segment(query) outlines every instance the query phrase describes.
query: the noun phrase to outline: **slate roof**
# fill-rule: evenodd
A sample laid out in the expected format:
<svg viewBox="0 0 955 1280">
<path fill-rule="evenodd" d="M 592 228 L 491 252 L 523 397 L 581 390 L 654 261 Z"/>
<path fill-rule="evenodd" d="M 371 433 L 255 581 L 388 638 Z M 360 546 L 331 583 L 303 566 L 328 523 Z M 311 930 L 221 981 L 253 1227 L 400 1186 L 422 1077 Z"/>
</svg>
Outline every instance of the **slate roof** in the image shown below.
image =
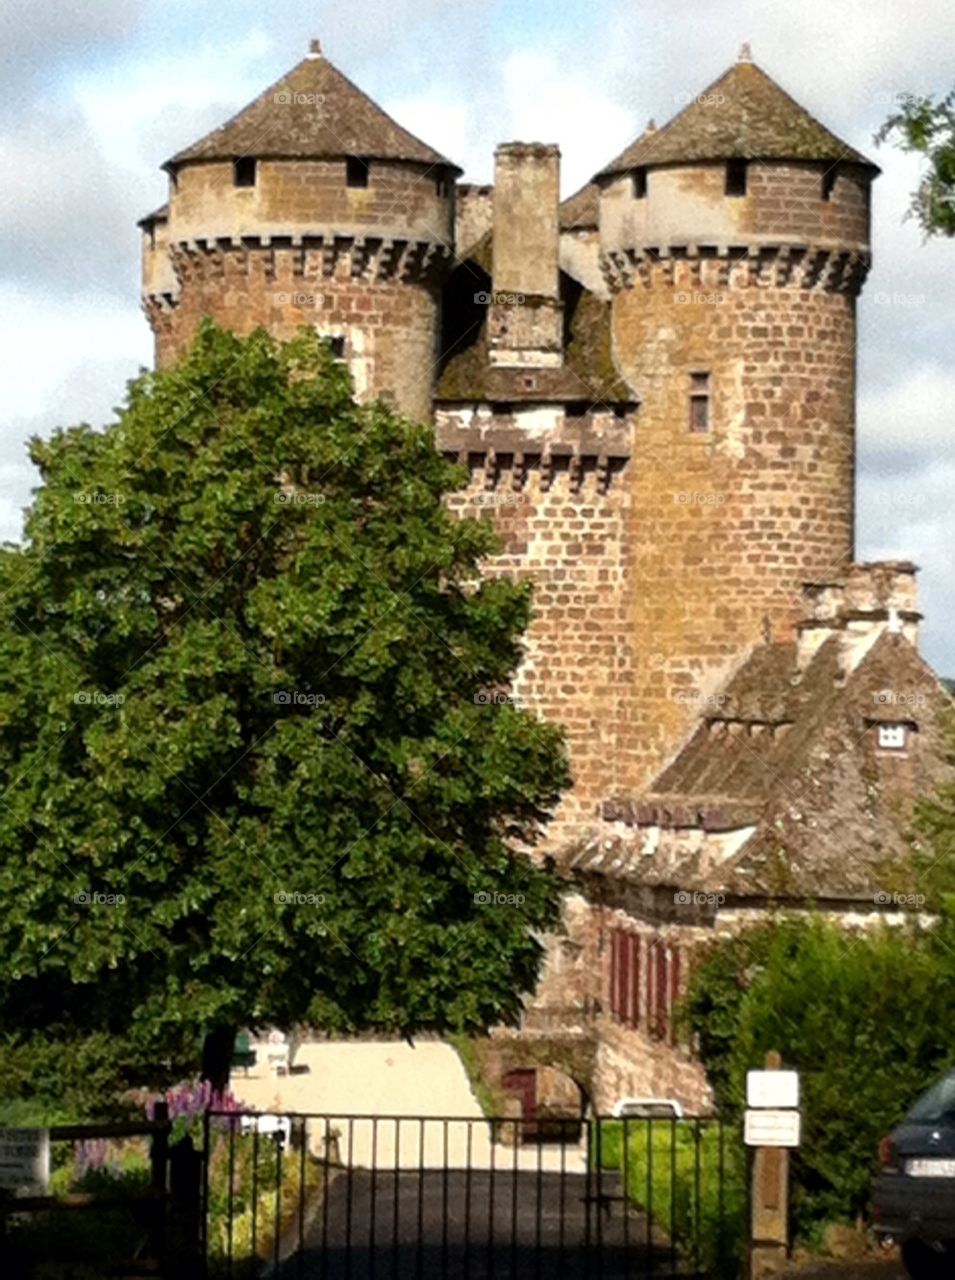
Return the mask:
<svg viewBox="0 0 955 1280">
<path fill-rule="evenodd" d="M 229 159 L 245 155 L 302 159 L 334 159 L 352 155 L 381 160 L 399 160 L 458 169 L 452 162 L 399 125 L 323 55 L 314 51 L 223 125 L 173 156 L 166 166 L 173 169 L 187 162 Z"/>
<path fill-rule="evenodd" d="M 599 187 L 595 182 L 591 181 L 561 203 L 559 209 L 559 226 L 561 231 L 597 229 L 599 224 Z"/>
<path fill-rule="evenodd" d="M 765 71 L 751 61 L 738 61 L 662 128 L 644 133 L 597 174 L 598 181 L 638 167 L 697 161 L 714 161 L 734 158 L 852 162 L 879 171 L 869 159 L 842 141 L 786 93 Z"/>
<path fill-rule="evenodd" d="M 851 674 L 842 674 L 838 635 L 826 640 L 802 675 L 798 671 L 794 643 L 758 647 L 728 683 L 677 756 L 639 797 L 615 799 L 604 806 L 604 818 L 616 825 L 585 842 L 569 859 L 573 872 L 585 878 L 609 876 L 639 885 L 722 893 L 729 898 L 871 901 L 904 866 L 909 852 L 909 800 L 952 777 L 944 752 L 944 719 L 953 706 L 949 693 L 903 635 L 884 631 Z M 911 769 L 901 792 L 881 785 L 872 748 L 873 724 L 908 721 L 917 726 L 917 740 L 905 761 L 892 761 L 892 768 Z"/>
</svg>

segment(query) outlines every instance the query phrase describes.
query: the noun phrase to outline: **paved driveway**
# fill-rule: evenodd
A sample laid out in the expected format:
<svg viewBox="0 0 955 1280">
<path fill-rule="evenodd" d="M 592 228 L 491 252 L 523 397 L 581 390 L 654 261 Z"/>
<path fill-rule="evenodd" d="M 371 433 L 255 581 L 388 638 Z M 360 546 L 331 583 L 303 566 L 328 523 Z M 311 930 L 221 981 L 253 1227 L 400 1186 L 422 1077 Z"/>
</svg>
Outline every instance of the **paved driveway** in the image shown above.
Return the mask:
<svg viewBox="0 0 955 1280">
<path fill-rule="evenodd" d="M 648 1274 L 645 1218 L 633 1212 L 624 1219 L 620 1203 L 597 1206 L 587 1200 L 587 1179 L 577 1174 L 502 1173 L 428 1170 L 418 1173 L 382 1174 L 363 1170 L 338 1176 L 332 1186 L 323 1211 L 312 1225 L 303 1251 L 289 1259 L 279 1273 L 282 1280 L 300 1276 L 307 1280 L 410 1280 L 419 1276 L 431 1280 L 509 1280 L 596 1277 L 613 1280 Z M 652 1274 L 660 1280 L 670 1274 L 669 1253 L 657 1248 Z"/>
</svg>

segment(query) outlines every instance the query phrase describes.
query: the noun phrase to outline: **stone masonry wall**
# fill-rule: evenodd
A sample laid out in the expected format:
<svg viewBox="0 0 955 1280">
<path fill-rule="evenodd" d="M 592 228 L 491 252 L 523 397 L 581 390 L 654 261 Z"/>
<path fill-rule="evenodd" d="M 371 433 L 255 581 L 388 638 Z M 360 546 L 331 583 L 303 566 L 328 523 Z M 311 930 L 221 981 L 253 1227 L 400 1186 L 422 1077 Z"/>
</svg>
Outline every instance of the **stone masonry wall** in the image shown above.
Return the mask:
<svg viewBox="0 0 955 1280">
<path fill-rule="evenodd" d="M 635 734 L 627 744 L 631 789 L 643 785 L 677 749 L 705 699 L 754 644 L 770 636 L 788 639 L 801 607 L 800 583 L 829 580 L 847 569 L 853 551 L 855 326 L 853 269 L 828 255 L 808 253 L 791 261 L 769 252 L 738 259 L 635 257 L 618 266 L 613 307 L 614 343 L 619 364 L 641 401 L 636 463 L 628 475 L 631 506 L 641 534 L 631 542 L 625 572 L 634 658 L 631 711 Z M 690 398 L 700 373 L 708 375 L 709 430 L 691 431 Z"/>
<path fill-rule="evenodd" d="M 425 265 L 422 279 L 401 279 L 392 260 L 383 262 L 379 254 L 364 257 L 347 244 L 294 248 L 250 248 L 240 245 L 173 248 L 179 283 L 179 298 L 175 305 L 160 299 L 147 300 L 147 310 L 156 335 L 157 365 L 163 368 L 176 360 L 187 347 L 200 320 L 206 315 L 242 336 L 263 325 L 278 339 L 290 339 L 302 325 L 312 326 L 325 335 L 345 337 L 344 358 L 350 366 L 360 400 L 389 396 L 408 415 L 422 422 L 431 419 L 431 394 L 437 350 L 439 286 Z M 408 268 L 417 270 L 421 260 L 412 256 Z"/>
<path fill-rule="evenodd" d="M 543 443 L 529 434 L 524 470 L 515 474 L 514 455 L 500 455 L 489 472 L 487 453 L 468 454 L 471 482 L 466 490 L 450 498 L 451 509 L 492 521 L 504 540 L 503 551 L 487 566 L 490 573 L 532 579 L 534 616 L 526 639 L 526 655 L 512 690 L 520 702 L 546 719 L 566 726 L 575 783 L 550 828 L 548 846 L 555 851 L 578 832 L 578 824 L 596 820 L 597 808 L 615 782 L 618 747 L 622 737 L 626 692 L 632 679 L 633 652 L 624 595 L 627 554 L 633 535 L 631 496 L 620 472 L 601 480 L 595 458 L 584 461 L 577 475 L 568 456 L 554 458 L 552 474 L 542 472 L 539 453 Z M 438 412 L 439 435 L 442 423 L 462 421 L 459 414 Z"/>
</svg>

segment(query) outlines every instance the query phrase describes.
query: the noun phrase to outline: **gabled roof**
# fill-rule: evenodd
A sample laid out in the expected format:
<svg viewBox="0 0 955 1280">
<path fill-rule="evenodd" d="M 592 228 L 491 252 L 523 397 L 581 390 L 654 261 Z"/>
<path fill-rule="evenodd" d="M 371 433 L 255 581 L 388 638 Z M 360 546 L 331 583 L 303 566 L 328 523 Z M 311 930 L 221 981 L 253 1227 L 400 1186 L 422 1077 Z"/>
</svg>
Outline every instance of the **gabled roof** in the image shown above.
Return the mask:
<svg viewBox="0 0 955 1280">
<path fill-rule="evenodd" d="M 864 165 L 876 172 L 878 167 L 831 132 L 784 91 L 765 71 L 749 60 L 739 60 L 661 129 L 645 132 L 596 176 L 604 179 L 637 167 L 700 161 L 716 161 L 734 158 L 762 160 L 842 161 Z"/>
<path fill-rule="evenodd" d="M 575 853 L 570 866 L 585 878 L 606 876 L 644 886 L 670 886 L 739 898 L 860 901 L 872 908 L 876 893 L 895 887 L 891 877 L 904 875 L 910 848 L 911 800 L 953 777 L 946 758 L 944 718 L 953 708 L 949 693 L 903 635 L 885 631 L 847 677 L 842 673 L 839 636 L 827 639 L 803 673 L 797 668 L 795 644 L 763 645 L 746 660 L 673 761 L 641 796 L 604 805 L 604 817 L 633 830 L 593 839 Z M 917 723 L 917 743 L 906 759 L 889 763 L 894 773 L 880 774 L 873 751 L 873 724 L 883 721 Z"/>
<path fill-rule="evenodd" d="M 599 222 L 599 187 L 593 180 L 559 204 L 559 226 L 561 231 L 597 229 Z"/>
<path fill-rule="evenodd" d="M 406 161 L 458 169 L 449 160 L 403 128 L 324 57 L 315 43 L 313 52 L 223 125 L 173 156 L 166 166 L 173 169 L 188 162 L 229 159 L 244 155 L 301 159 L 333 159 L 352 155 L 373 159 Z"/>
</svg>

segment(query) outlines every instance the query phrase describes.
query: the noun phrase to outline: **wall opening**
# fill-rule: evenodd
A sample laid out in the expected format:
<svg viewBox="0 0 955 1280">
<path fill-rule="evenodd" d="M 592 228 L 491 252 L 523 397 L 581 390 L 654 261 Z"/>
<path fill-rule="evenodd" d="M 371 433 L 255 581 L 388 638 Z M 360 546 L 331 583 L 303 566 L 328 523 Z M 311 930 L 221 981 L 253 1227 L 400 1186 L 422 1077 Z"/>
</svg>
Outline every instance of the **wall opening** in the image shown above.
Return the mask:
<svg viewBox="0 0 955 1280">
<path fill-rule="evenodd" d="M 346 161 L 346 185 L 351 188 L 367 188 L 369 184 L 370 165 L 367 159 L 356 156 L 347 156 Z"/>
<path fill-rule="evenodd" d="M 254 157 L 244 156 L 233 159 L 233 182 L 235 187 L 249 188 L 256 186 L 257 176 L 257 162 Z"/>
<path fill-rule="evenodd" d="M 745 196 L 747 192 L 747 161 L 743 159 L 730 159 L 726 164 L 725 187 L 725 195 L 733 197 Z"/>
</svg>

